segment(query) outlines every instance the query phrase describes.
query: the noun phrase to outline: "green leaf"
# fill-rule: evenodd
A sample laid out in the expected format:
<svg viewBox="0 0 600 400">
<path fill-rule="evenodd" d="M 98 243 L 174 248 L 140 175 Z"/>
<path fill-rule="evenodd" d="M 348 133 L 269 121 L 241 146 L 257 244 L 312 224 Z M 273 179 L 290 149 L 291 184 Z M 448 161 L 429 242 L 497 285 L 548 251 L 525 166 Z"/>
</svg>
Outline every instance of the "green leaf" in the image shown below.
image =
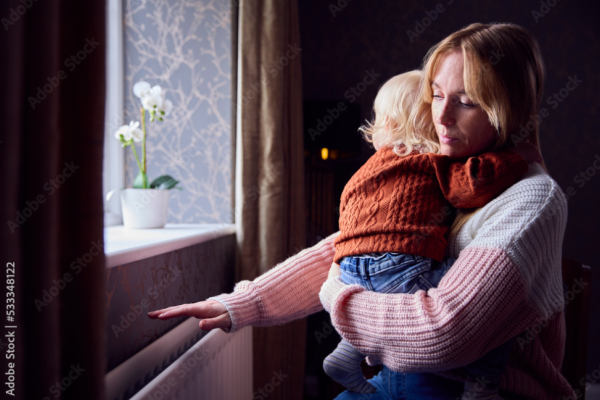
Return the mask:
<svg viewBox="0 0 600 400">
<path fill-rule="evenodd" d="M 135 179 L 133 184 L 133 188 L 142 189 L 144 189 L 148 188 L 148 179 L 147 175 L 140 171 L 140 172 Z"/>
<path fill-rule="evenodd" d="M 153 180 L 150 185 L 150 188 L 164 189 L 167 190 L 175 187 L 179 182 L 169 175 L 162 175 Z"/>
</svg>

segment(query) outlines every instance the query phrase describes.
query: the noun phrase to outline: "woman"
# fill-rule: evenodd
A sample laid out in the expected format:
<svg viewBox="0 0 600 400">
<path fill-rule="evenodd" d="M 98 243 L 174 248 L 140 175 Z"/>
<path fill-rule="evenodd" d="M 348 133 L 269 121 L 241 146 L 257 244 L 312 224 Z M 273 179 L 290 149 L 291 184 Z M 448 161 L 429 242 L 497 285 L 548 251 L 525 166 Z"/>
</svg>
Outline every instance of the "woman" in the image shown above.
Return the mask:
<svg viewBox="0 0 600 400">
<path fill-rule="evenodd" d="M 234 292 L 205 302 L 168 308 L 150 313 L 150 317 L 164 319 L 182 316 L 202 318 L 201 329 L 220 328 L 233 331 L 247 325 L 264 326 L 280 324 L 327 308 L 339 333 L 358 350 L 387 365 L 371 382 L 380 390 L 370 396 L 344 392 L 337 399 L 454 399 L 461 394 L 463 378 L 459 369 L 511 338 L 517 337 L 501 382 L 501 393 L 504 398 L 552 399 L 569 398 L 575 394 L 559 371 L 564 352 L 565 333 L 561 271 L 561 249 L 566 220 L 566 200 L 559 187 L 538 164 L 532 163 L 525 177 L 481 209 L 459 216 L 448 246 L 447 256 L 459 258 L 436 289 L 409 294 L 385 294 L 366 291 L 355 285 L 344 285 L 339 278 L 339 266 L 332 264 L 335 234 L 284 262 L 252 282 L 244 281 L 237 284 Z M 525 135 L 519 132 L 537 112 L 542 97 L 544 70 L 539 48 L 529 33 L 518 26 L 507 24 L 474 24 L 451 35 L 433 48 L 426 56 L 420 110 L 431 115 L 427 125 L 417 129 L 440 144 L 440 152 L 451 157 L 465 157 L 513 145 L 524 140 L 538 146 L 538 129 L 536 124 Z"/>
</svg>

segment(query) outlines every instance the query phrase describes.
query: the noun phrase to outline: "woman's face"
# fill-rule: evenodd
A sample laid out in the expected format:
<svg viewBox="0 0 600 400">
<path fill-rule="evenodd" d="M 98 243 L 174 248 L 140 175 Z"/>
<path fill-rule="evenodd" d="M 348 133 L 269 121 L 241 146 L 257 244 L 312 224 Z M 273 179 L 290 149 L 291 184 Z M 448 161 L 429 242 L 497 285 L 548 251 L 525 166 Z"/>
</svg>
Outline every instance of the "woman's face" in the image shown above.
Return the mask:
<svg viewBox="0 0 600 400">
<path fill-rule="evenodd" d="M 441 154 L 456 158 L 478 155 L 494 144 L 497 137 L 496 129 L 490 123 L 487 115 L 479 105 L 474 104 L 465 92 L 463 76 L 463 60 L 462 51 L 458 50 L 449 54 L 442 59 L 434 75 L 434 79 L 432 84 L 433 96 L 431 108 L 433 120 L 440 144 Z"/>
</svg>

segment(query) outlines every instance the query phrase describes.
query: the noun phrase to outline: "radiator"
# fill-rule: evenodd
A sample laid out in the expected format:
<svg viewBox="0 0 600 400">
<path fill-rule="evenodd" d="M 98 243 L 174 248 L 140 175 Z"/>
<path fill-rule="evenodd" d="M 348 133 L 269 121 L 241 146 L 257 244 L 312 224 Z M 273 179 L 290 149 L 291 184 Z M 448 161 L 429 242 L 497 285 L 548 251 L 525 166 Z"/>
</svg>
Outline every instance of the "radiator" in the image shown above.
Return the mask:
<svg viewBox="0 0 600 400">
<path fill-rule="evenodd" d="M 106 381 L 106 400 L 248 400 L 252 399 L 252 327 L 247 327 L 233 334 L 226 334 L 218 328 L 204 335 L 199 341 L 195 342 L 199 336 L 198 319 L 190 318 L 107 374 Z"/>
</svg>

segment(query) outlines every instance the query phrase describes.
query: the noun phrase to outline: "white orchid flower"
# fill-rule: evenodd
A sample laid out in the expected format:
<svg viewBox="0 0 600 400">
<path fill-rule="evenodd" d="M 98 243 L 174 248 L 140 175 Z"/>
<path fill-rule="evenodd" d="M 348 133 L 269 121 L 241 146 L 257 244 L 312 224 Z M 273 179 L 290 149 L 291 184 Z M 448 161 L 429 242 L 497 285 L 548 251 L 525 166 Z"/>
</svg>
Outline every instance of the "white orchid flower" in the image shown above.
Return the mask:
<svg viewBox="0 0 600 400">
<path fill-rule="evenodd" d="M 165 116 L 169 115 L 172 110 L 173 106 L 172 102 L 169 100 L 164 100 L 163 102 L 163 106 L 160 110 L 159 108 L 158 111 L 163 111 Z"/>
<path fill-rule="evenodd" d="M 124 125 L 117 129 L 116 134 L 115 132 L 115 137 L 120 140 L 121 135 L 123 135 L 124 141 L 128 141 L 132 139 L 136 142 L 141 142 L 143 139 L 143 131 L 137 127 L 141 124 L 137 121 L 131 121 L 129 125 Z"/>
<path fill-rule="evenodd" d="M 143 98 L 147 96 L 151 88 L 151 86 L 148 82 L 142 81 L 140 81 L 133 86 L 133 94 L 139 98 Z"/>
<path fill-rule="evenodd" d="M 145 96 L 141 98 L 143 107 L 147 110 L 153 110 L 154 108 L 158 109 L 162 109 L 165 93 L 159 85 L 156 85 L 146 92 Z"/>
<path fill-rule="evenodd" d="M 166 91 L 162 89 L 162 87 L 158 85 L 152 87 L 148 82 L 140 81 L 134 85 L 133 90 L 134 94 L 141 99 L 142 107 L 148 111 L 155 111 L 160 113 L 163 115 L 169 115 L 173 108 L 173 103 L 169 100 L 165 100 Z M 162 117 L 158 116 L 157 118 L 162 121 Z M 153 121 L 152 117 L 150 121 Z"/>
<path fill-rule="evenodd" d="M 130 122 L 131 134 L 132 137 L 135 142 L 140 142 L 144 139 L 144 134 L 142 130 L 137 127 L 141 124 L 140 123 L 136 121 L 134 124 L 132 120 L 132 122 Z"/>
</svg>

